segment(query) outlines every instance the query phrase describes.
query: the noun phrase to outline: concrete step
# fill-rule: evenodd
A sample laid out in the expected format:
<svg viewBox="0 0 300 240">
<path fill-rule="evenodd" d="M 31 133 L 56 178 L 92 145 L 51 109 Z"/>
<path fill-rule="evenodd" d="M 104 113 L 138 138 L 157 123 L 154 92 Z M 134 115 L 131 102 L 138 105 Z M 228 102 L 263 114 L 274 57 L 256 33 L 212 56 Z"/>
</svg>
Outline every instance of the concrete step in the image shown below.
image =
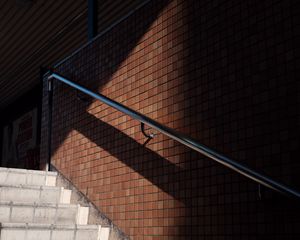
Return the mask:
<svg viewBox="0 0 300 240">
<path fill-rule="evenodd" d="M 9 168 L 0 168 L 0 184 L 9 185 L 24 185 L 51 186 L 55 186 L 56 184 L 57 173 L 53 172 L 40 171 L 34 170 L 19 169 Z"/>
<path fill-rule="evenodd" d="M 63 203 L 70 203 L 71 194 L 71 190 L 67 190 L 61 187 L 37 186 L 24 186 L 22 185 L 14 186 L 0 185 L 0 201 L 11 201 L 15 203 L 52 203 L 56 204 Z"/>
<path fill-rule="evenodd" d="M 75 224 L 86 225 L 88 221 L 89 207 L 81 207 L 80 205 L 62 204 L 42 204 L 22 203 L 4 202 L 0 202 L 0 222 L 26 223 L 38 223 L 61 224 L 65 225 L 68 224 Z"/>
<path fill-rule="evenodd" d="M 39 224 L 9 223 L 2 223 L 1 225 L 0 240 L 19 240 L 23 239 L 32 240 L 108 240 L 109 234 L 109 228 L 104 228 L 98 225 L 61 225 Z"/>
</svg>

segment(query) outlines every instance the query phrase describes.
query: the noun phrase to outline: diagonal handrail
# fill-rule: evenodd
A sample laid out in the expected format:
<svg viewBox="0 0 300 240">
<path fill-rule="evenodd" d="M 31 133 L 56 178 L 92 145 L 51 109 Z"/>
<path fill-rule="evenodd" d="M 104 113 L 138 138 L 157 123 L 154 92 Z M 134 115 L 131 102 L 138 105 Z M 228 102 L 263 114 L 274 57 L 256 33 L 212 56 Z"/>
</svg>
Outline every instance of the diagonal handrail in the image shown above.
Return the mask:
<svg viewBox="0 0 300 240">
<path fill-rule="evenodd" d="M 220 153 L 198 142 L 192 138 L 176 131 L 168 127 L 163 125 L 156 121 L 134 110 L 127 107 L 122 104 L 107 97 L 101 94 L 96 93 L 81 85 L 76 83 L 57 73 L 51 72 L 48 78 L 49 83 L 51 83 L 49 86 L 52 86 L 52 80 L 53 78 L 96 99 L 141 122 L 153 128 L 171 138 L 194 150 L 219 163 L 252 180 L 258 183 L 276 191 L 285 195 L 296 198 L 300 198 L 300 192 L 267 176 L 256 171 L 227 157 Z"/>
</svg>

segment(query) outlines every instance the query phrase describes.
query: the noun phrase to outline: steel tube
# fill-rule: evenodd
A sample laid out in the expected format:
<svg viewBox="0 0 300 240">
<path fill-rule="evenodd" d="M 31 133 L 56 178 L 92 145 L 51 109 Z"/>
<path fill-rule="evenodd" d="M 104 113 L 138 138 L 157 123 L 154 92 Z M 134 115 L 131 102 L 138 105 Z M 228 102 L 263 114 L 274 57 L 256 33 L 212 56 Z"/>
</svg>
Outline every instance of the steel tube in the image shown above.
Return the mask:
<svg viewBox="0 0 300 240">
<path fill-rule="evenodd" d="M 278 182 L 269 177 L 254 170 L 229 158 L 218 152 L 202 144 L 191 138 L 168 127 L 163 125 L 156 121 L 109 98 L 103 95 L 92 91 L 56 73 L 51 73 L 48 79 L 54 78 L 96 99 L 125 114 L 151 127 L 173 139 L 194 150 L 219 163 L 258 183 L 276 191 L 283 194 L 293 197 L 300 198 L 300 192 L 289 187 L 284 184 Z"/>
</svg>

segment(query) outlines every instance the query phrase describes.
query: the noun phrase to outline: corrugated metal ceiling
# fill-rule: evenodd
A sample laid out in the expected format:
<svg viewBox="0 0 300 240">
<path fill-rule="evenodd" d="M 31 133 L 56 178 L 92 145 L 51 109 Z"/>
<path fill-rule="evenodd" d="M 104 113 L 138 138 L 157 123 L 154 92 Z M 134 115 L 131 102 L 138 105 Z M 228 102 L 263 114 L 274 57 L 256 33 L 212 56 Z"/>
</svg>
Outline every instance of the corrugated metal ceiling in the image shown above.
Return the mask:
<svg viewBox="0 0 300 240">
<path fill-rule="evenodd" d="M 0 106 L 0 110 L 6 107 L 39 83 L 39 71 L 41 66 L 45 67 L 50 66 L 58 62 L 70 54 L 88 41 L 87 36 L 87 0 L 13 0 L 0 2 Z M 98 32 L 100 32 L 124 15 L 133 10 L 137 5 L 141 4 L 144 0 L 117 0 L 113 1 L 109 0 L 98 0 Z"/>
<path fill-rule="evenodd" d="M 73 51 L 87 41 L 87 0 L 81 0 L 74 1 L 68 0 L 55 0 L 57 1 L 38 0 L 34 1 L 30 4 L 22 4 L 18 1 L 1 1 L 0 6 L 0 104 L 0 109 L 2 109 L 26 92 L 38 83 L 40 66 L 48 66 L 53 64 Z"/>
</svg>

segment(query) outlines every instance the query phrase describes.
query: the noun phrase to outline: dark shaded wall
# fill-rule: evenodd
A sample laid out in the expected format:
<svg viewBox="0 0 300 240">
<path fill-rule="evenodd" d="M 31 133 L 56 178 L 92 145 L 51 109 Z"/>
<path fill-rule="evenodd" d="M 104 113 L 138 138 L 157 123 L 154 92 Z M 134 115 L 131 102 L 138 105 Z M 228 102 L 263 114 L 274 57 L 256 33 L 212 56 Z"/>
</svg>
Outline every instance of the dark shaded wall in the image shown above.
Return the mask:
<svg viewBox="0 0 300 240">
<path fill-rule="evenodd" d="M 14 124 L 12 123 L 23 115 L 36 108 L 37 110 L 37 126 L 33 126 L 37 128 L 37 136 L 36 143 L 38 147 L 40 145 L 41 135 L 41 122 L 42 100 L 42 84 L 40 84 L 33 88 L 27 93 L 25 94 L 12 104 L 8 105 L 5 109 L 1 111 L 0 126 L 0 166 L 3 166 L 4 161 L 3 156 L 3 140 L 4 142 L 3 135 L 4 127 L 9 124 Z M 16 167 L 11 163 L 7 162 L 5 167 Z"/>
<path fill-rule="evenodd" d="M 233 158 L 294 187 L 300 189 L 298 152 L 299 148 L 299 44 L 299 3 L 295 1 L 179 1 L 153 1 L 138 10 L 124 21 L 69 58 L 55 70 L 71 79 L 126 105 L 168 126 L 192 136 L 201 142 L 228 155 Z M 56 82 L 54 92 L 52 151 L 52 163 L 98 206 L 100 210 L 133 239 L 300 239 L 300 214 L 299 203 L 263 188 L 259 197 L 257 184 L 239 175 L 159 134 L 144 147 L 145 138 L 140 131 L 140 126 L 138 122 L 100 103 L 88 98 L 85 102 L 78 100 L 76 91 Z M 47 96 L 44 90 L 42 126 L 42 152 L 46 160 L 47 140 Z"/>
</svg>

